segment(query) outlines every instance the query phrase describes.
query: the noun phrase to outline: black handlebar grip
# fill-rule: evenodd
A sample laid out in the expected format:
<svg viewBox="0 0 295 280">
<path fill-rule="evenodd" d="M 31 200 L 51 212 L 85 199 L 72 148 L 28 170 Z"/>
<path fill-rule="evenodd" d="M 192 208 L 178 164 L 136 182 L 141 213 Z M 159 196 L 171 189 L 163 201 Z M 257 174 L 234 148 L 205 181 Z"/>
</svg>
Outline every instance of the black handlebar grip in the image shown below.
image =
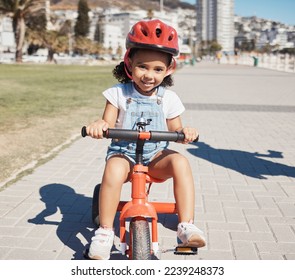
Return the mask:
<svg viewBox="0 0 295 280">
<path fill-rule="evenodd" d="M 151 131 L 151 139 L 149 140 L 158 141 L 169 141 L 180 142 L 184 141 L 185 137 L 184 133 L 180 132 L 176 132 L 158 131 Z M 199 140 L 199 136 L 197 136 L 197 138 L 192 142 L 196 142 Z"/>
<path fill-rule="evenodd" d="M 81 136 L 84 137 L 88 136 L 86 129 L 86 126 L 83 126 L 81 130 Z M 103 133 L 103 137 L 107 137 L 107 131 L 104 131 Z"/>
<path fill-rule="evenodd" d="M 198 142 L 199 138 L 199 134 L 195 140 L 193 140 L 194 143 Z"/>
<path fill-rule="evenodd" d="M 136 141 L 138 139 L 139 133 L 137 130 L 118 129 L 117 129 L 108 129 L 108 130 L 105 136 L 107 138 L 117 139 L 128 140 L 132 141 L 132 140 Z"/>
<path fill-rule="evenodd" d="M 82 137 L 86 137 L 87 136 L 86 127 L 87 126 L 83 126 L 81 130 L 81 135 Z"/>
<path fill-rule="evenodd" d="M 151 131 L 151 140 L 154 141 L 172 141 L 176 142 L 179 141 L 183 141 L 184 139 L 184 134 L 179 132 L 175 132 L 159 131 Z"/>
</svg>

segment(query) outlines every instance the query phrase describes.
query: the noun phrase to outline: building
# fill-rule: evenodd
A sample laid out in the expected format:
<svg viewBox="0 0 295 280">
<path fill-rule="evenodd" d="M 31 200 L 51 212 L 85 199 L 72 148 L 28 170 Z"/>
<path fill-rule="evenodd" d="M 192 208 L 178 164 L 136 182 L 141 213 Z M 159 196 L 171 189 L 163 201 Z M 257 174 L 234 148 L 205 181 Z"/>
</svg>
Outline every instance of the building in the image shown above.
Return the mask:
<svg viewBox="0 0 295 280">
<path fill-rule="evenodd" d="M 12 20 L 10 17 L 4 16 L 0 16 L 0 52 L 10 52 L 15 51 L 15 41 L 12 24 Z"/>
<path fill-rule="evenodd" d="M 248 47 L 258 50 L 262 49 L 265 47 L 270 47 L 274 51 L 280 50 L 286 48 L 294 48 L 295 36 L 291 34 L 295 34 L 295 26 L 288 25 L 268 19 L 258 18 L 256 16 L 248 17 L 235 16 L 235 43 L 237 48 L 243 50 L 249 51 Z"/>
<path fill-rule="evenodd" d="M 194 33 L 196 21 L 194 10 L 184 10 L 180 8 L 167 12 L 162 8 L 158 11 L 153 11 L 153 15 L 149 15 L 147 10 L 141 10 L 123 11 L 117 7 L 113 7 L 105 9 L 98 7 L 93 9 L 89 12 L 90 24 L 90 28 L 88 38 L 99 42 L 103 48 L 105 57 L 114 56 L 121 56 L 125 51 L 125 38 L 131 27 L 138 21 L 151 16 L 159 19 L 177 29 L 178 33 L 180 49 L 187 54 L 191 54 L 191 47 L 195 39 Z M 53 30 L 58 31 L 66 20 L 71 22 L 72 30 L 78 15 L 77 10 L 59 9 L 51 9 L 49 1 L 46 1 L 47 30 Z M 14 34 L 12 28 L 11 18 L 5 17 L 0 17 L 0 53 L 6 52 L 7 50 L 11 51 L 15 50 Z M 72 36 L 69 36 L 69 44 L 70 54 L 72 47 Z M 26 46 L 24 46 L 24 54 L 26 51 Z"/>
<path fill-rule="evenodd" d="M 98 24 L 100 27 L 101 39 L 101 43 L 106 50 L 112 50 L 112 54 L 117 54 L 118 49 L 125 51 L 125 40 L 126 36 L 131 28 L 135 23 L 139 21 L 147 18 L 147 11 L 143 10 L 132 11 L 118 11 L 115 9 L 110 9 L 102 13 L 104 14 L 100 14 Z M 177 29 L 178 29 L 177 13 L 170 13 L 168 14 L 161 11 L 160 12 L 154 11 L 154 17 L 159 19 Z"/>
<path fill-rule="evenodd" d="M 234 48 L 234 0 L 197 0 L 197 39 L 198 43 L 205 41 L 217 41 L 221 45 L 224 52 L 233 52 Z"/>
</svg>

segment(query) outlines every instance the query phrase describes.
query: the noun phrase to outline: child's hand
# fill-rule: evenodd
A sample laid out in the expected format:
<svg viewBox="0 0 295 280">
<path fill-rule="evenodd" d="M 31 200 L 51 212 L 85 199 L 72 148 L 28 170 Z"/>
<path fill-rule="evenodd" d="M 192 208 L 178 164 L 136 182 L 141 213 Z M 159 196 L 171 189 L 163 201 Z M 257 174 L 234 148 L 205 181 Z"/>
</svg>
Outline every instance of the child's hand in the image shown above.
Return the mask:
<svg viewBox="0 0 295 280">
<path fill-rule="evenodd" d="M 103 138 L 103 132 L 107 130 L 109 128 L 109 124 L 106 121 L 102 120 L 98 120 L 94 122 L 86 127 L 86 131 L 88 136 L 91 136 L 92 138 L 101 139 Z"/>
<path fill-rule="evenodd" d="M 194 128 L 188 127 L 186 127 L 182 129 L 183 134 L 184 132 L 185 137 L 184 141 L 182 143 L 186 144 L 190 142 L 192 142 L 197 139 L 197 138 L 199 135 L 196 129 Z"/>
</svg>

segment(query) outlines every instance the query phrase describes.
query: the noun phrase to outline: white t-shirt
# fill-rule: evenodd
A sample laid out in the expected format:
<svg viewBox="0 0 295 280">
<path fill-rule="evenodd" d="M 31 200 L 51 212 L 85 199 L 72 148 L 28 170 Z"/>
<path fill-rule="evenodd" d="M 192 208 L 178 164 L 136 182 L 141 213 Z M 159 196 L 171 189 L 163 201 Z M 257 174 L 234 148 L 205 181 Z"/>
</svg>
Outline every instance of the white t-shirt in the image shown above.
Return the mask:
<svg viewBox="0 0 295 280">
<path fill-rule="evenodd" d="M 121 128 L 124 117 L 126 110 L 126 99 L 131 98 L 145 98 L 156 99 L 157 97 L 156 95 L 150 96 L 146 96 L 141 94 L 133 87 L 133 91 L 128 96 L 123 90 L 123 84 L 117 84 L 112 87 L 108 89 L 103 92 L 104 97 L 114 106 L 119 109 L 119 115 L 116 124 L 116 128 Z M 180 115 L 184 112 L 185 108 L 177 94 L 169 89 L 165 89 L 165 93 L 162 99 L 163 112 L 166 119 L 171 119 L 176 117 Z"/>
</svg>

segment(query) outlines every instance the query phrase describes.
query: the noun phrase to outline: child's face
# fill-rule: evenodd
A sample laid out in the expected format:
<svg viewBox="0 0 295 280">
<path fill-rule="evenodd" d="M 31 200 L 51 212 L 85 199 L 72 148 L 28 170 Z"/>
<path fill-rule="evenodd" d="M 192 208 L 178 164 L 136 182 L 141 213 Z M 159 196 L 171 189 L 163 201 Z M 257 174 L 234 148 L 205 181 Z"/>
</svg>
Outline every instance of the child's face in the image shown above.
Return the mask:
<svg viewBox="0 0 295 280">
<path fill-rule="evenodd" d="M 169 55 L 162 52 L 155 51 L 151 50 L 138 50 L 133 56 L 130 60 L 130 63 L 133 81 L 134 81 L 139 92 L 145 95 L 150 95 L 154 93 L 153 89 L 160 85 L 167 74 L 171 74 L 170 70 L 172 66 L 169 66 Z"/>
</svg>

